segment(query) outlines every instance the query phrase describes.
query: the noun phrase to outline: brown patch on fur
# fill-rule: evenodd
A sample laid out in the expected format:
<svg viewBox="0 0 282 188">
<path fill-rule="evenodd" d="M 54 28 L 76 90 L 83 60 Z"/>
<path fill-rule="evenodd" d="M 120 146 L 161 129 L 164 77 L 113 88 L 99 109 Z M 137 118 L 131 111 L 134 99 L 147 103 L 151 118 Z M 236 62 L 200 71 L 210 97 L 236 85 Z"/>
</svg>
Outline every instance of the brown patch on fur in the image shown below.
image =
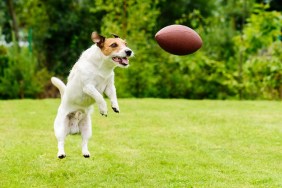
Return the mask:
<svg viewBox="0 0 282 188">
<path fill-rule="evenodd" d="M 105 39 L 103 46 L 101 49 L 104 55 L 108 56 L 114 52 L 119 52 L 122 48 L 126 47 L 126 43 L 125 40 L 124 40 L 120 38 L 109 38 Z"/>
</svg>

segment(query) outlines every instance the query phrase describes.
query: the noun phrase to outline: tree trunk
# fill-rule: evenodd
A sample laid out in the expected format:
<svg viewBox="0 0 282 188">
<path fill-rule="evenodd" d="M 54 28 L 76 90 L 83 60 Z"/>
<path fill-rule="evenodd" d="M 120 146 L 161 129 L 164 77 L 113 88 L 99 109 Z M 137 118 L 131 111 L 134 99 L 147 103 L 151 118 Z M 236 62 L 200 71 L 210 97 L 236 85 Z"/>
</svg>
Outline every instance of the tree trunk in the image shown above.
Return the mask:
<svg viewBox="0 0 282 188">
<path fill-rule="evenodd" d="M 15 39 L 18 45 L 19 37 L 19 29 L 18 24 L 16 18 L 16 14 L 14 9 L 13 2 L 12 0 L 6 0 L 6 4 L 8 8 L 8 11 L 12 19 L 12 28 L 15 34 Z"/>
</svg>

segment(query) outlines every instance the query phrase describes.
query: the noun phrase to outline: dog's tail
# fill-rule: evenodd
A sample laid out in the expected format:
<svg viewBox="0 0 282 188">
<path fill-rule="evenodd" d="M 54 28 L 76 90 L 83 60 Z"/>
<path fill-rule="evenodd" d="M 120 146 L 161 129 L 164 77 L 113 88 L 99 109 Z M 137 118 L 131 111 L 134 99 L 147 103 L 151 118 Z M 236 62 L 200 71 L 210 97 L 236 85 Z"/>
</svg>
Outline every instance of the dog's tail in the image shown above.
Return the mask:
<svg viewBox="0 0 282 188">
<path fill-rule="evenodd" d="M 67 86 L 63 83 L 64 82 L 59 79 L 60 78 L 53 77 L 51 79 L 52 84 L 58 88 L 62 98 L 63 95 L 66 87 Z"/>
</svg>

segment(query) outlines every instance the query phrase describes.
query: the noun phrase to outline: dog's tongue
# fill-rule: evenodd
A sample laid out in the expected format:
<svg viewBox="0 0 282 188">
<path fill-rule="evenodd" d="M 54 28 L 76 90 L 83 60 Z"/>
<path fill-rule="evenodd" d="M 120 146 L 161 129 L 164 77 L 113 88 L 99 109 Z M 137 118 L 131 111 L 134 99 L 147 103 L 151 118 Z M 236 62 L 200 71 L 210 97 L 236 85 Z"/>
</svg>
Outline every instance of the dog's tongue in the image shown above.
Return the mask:
<svg viewBox="0 0 282 188">
<path fill-rule="evenodd" d="M 126 58 L 122 58 L 122 63 L 124 64 L 128 64 L 128 59 Z"/>
</svg>

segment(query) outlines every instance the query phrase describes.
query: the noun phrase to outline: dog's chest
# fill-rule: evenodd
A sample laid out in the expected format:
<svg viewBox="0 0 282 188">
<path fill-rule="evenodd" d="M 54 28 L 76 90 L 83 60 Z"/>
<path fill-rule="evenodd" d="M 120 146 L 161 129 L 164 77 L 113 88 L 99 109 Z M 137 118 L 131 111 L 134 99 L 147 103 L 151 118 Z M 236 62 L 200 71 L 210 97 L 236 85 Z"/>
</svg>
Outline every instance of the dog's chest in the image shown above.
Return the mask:
<svg viewBox="0 0 282 188">
<path fill-rule="evenodd" d="M 105 90 L 111 79 L 110 77 L 105 78 L 105 77 L 99 75 L 95 75 L 92 79 L 91 83 L 92 83 L 99 92 L 99 93 L 103 94 Z"/>
<path fill-rule="evenodd" d="M 105 79 L 102 77 L 96 76 L 98 77 L 92 78 L 94 79 L 89 80 L 89 83 L 94 86 L 97 91 L 98 91 L 102 96 L 105 91 L 108 85 L 109 81 L 109 79 Z M 83 92 L 81 97 L 74 97 L 79 100 L 75 103 L 82 105 L 80 106 L 88 106 L 94 103 L 95 100 L 89 95 Z"/>
</svg>

